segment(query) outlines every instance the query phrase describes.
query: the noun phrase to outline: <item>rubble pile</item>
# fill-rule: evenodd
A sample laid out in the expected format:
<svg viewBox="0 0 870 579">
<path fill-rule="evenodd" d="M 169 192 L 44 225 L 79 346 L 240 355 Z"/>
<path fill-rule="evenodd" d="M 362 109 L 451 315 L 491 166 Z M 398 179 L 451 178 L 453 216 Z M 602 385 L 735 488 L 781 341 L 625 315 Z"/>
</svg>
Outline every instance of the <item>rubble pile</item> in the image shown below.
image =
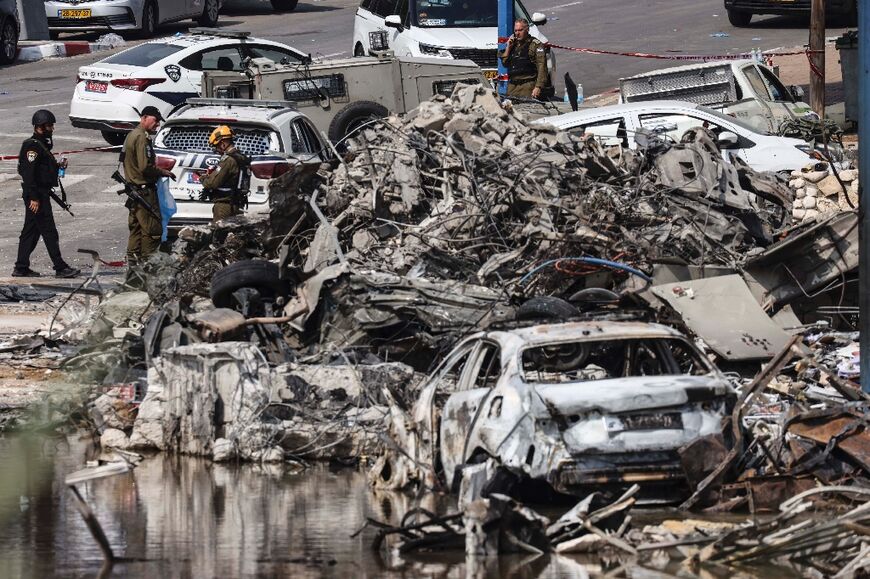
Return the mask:
<svg viewBox="0 0 870 579">
<path fill-rule="evenodd" d="M 859 200 L 859 182 L 857 169 L 849 168 L 837 169 L 826 162 L 816 162 L 792 172 L 789 186 L 793 191 L 795 199 L 792 214 L 796 222 L 808 221 L 829 216 L 839 212 L 857 208 Z"/>
</svg>

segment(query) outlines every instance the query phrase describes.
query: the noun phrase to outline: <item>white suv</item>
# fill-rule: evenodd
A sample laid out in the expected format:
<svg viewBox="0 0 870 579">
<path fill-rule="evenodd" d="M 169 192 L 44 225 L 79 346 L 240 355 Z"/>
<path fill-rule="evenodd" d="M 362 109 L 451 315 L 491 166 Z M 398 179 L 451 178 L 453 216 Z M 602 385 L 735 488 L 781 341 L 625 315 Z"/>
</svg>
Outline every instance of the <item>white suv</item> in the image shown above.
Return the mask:
<svg viewBox="0 0 870 579">
<path fill-rule="evenodd" d="M 355 15 L 353 46 L 353 56 L 365 56 L 376 50 L 392 50 L 396 56 L 435 57 L 472 60 L 482 68 L 487 78 L 491 80 L 497 77 L 498 21 L 497 3 L 489 0 L 363 0 Z M 546 23 L 546 16 L 540 12 L 530 15 L 519 0 L 514 1 L 515 18 L 526 18 L 530 23 L 530 34 L 543 42 L 548 41 L 537 28 Z M 548 48 L 548 69 L 551 81 L 555 78 L 555 57 Z"/>
<path fill-rule="evenodd" d="M 191 99 L 165 122 L 155 138 L 155 150 L 158 166 L 172 171 L 176 179 L 171 182 L 171 192 L 177 204 L 177 212 L 170 222 L 170 228 L 177 230 L 180 226 L 207 223 L 212 219 L 212 206 L 210 202 L 199 200 L 203 189 L 199 179 L 210 167 L 217 164 L 220 157 L 208 143 L 208 136 L 218 125 L 229 125 L 235 133 L 235 143 L 239 150 L 251 159 L 251 181 L 247 212 L 269 212 L 268 195 L 270 181 L 288 171 L 296 163 L 319 163 L 332 159 L 331 150 L 310 121 L 290 103 L 282 101 L 263 101 L 220 99 Z"/>
</svg>

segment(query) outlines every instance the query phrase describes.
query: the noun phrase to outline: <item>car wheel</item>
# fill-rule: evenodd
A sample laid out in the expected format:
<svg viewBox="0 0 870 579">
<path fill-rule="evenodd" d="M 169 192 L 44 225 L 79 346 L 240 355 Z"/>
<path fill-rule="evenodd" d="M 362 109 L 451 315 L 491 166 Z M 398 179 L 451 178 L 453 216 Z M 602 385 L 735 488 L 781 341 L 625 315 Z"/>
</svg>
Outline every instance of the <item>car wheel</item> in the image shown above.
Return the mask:
<svg viewBox="0 0 870 579">
<path fill-rule="evenodd" d="M 361 43 L 357 43 L 355 47 L 354 48 L 354 57 L 361 57 L 366 55 L 365 50 L 365 49 Z"/>
<path fill-rule="evenodd" d="M 0 64 L 7 64 L 11 63 L 16 59 L 17 53 L 18 35 L 16 26 L 12 18 L 8 18 L 0 30 Z"/>
<path fill-rule="evenodd" d="M 559 320 L 576 317 L 580 314 L 579 310 L 573 305 L 563 299 L 552 296 L 538 296 L 530 299 L 523 303 L 517 310 L 516 315 L 516 319 L 521 321 L 536 320 Z"/>
<path fill-rule="evenodd" d="M 127 133 L 122 132 L 102 131 L 101 133 L 103 137 L 106 142 L 113 146 L 118 146 L 123 145 L 127 135 Z"/>
<path fill-rule="evenodd" d="M 156 32 L 158 25 L 158 13 L 156 4 L 150 0 L 144 5 L 141 24 L 140 28 L 136 35 L 140 38 L 152 38 Z"/>
<path fill-rule="evenodd" d="M 738 27 L 743 27 L 748 26 L 750 22 L 752 17 L 752 13 L 743 11 L 735 10 L 728 10 L 727 12 L 729 21 L 733 26 Z"/>
<path fill-rule="evenodd" d="M 297 6 L 299 0 L 270 0 L 274 10 L 279 11 L 285 12 L 293 11 Z"/>
<path fill-rule="evenodd" d="M 206 1 L 202 15 L 197 19 L 197 23 L 201 26 L 206 27 L 215 27 L 218 21 L 220 6 L 218 0 L 206 0 Z"/>
<path fill-rule="evenodd" d="M 373 119 L 388 117 L 389 112 L 385 107 L 377 103 L 370 101 L 356 101 L 348 105 L 338 112 L 331 122 L 328 131 L 328 136 L 333 142 L 337 142 L 352 134 L 367 122 Z"/>
<path fill-rule="evenodd" d="M 232 307 L 232 293 L 243 288 L 252 288 L 258 290 L 263 297 L 269 298 L 289 295 L 288 286 L 279 276 L 279 268 L 277 264 L 262 260 L 243 260 L 232 264 L 216 272 L 212 278 L 210 292 L 210 296 L 215 307 Z"/>
</svg>

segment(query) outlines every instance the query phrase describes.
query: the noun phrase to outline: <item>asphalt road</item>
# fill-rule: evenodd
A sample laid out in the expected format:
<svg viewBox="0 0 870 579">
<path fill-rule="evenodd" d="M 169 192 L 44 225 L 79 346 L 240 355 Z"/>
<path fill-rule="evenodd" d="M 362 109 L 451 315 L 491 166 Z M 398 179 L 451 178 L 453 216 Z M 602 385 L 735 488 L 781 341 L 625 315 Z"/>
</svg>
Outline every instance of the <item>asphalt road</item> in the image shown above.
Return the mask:
<svg viewBox="0 0 870 579">
<path fill-rule="evenodd" d="M 807 21 L 781 17 L 756 17 L 751 28 L 736 29 L 729 24 L 720 0 L 526 0 L 527 10 L 544 12 L 550 20 L 542 29 L 551 42 L 563 45 L 630 52 L 705 54 L 722 54 L 800 45 L 807 42 Z M 0 67 L 0 157 L 17 154 L 21 141 L 30 134 L 29 118 L 36 109 L 46 107 L 54 111 L 58 118 L 55 151 L 64 151 L 106 146 L 97 132 L 71 128 L 67 116 L 77 68 L 105 58 L 106 52 L 96 54 Z M 109 176 L 117 165 L 117 151 L 71 153 L 66 185 L 76 215 L 75 219 L 55 210 L 66 260 L 83 266 L 90 262 L 74 254 L 77 247 L 96 249 L 109 260 L 122 259 L 126 242 L 126 211 Z M 256 36 L 284 42 L 318 57 L 349 56 L 356 0 L 301 0 L 293 14 L 274 14 L 267 0 L 227 0 L 220 21 L 220 27 L 249 31 Z M 556 52 L 559 76 L 568 71 L 588 95 L 614 88 L 621 77 L 668 66 L 668 62 L 627 57 L 590 55 L 562 51 Z M 0 161 L 0 274 L 12 269 L 24 210 L 14 161 Z M 48 273 L 52 268 L 42 245 L 34 252 L 33 267 Z M 161 28 L 160 35 L 170 35 L 186 30 L 190 23 L 178 23 Z M 62 39 L 76 40 L 95 39 L 96 35 L 64 35 Z M 843 28 L 828 28 L 828 37 L 842 34 Z"/>
</svg>

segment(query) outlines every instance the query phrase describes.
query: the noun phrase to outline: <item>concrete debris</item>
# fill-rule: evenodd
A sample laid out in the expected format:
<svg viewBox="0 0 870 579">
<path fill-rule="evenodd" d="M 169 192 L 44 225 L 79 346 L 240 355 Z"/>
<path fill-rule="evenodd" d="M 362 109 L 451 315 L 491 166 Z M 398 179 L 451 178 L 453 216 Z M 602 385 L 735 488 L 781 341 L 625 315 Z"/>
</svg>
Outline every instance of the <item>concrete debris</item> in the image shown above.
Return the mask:
<svg viewBox="0 0 870 579">
<path fill-rule="evenodd" d="M 859 182 L 857 169 L 849 169 L 826 162 L 817 162 L 808 165 L 797 171 L 792 172 L 792 180 L 788 182 L 795 199 L 791 216 L 798 222 L 807 222 L 825 218 L 842 211 L 848 211 L 857 207 L 859 202 L 858 186 Z"/>
</svg>

